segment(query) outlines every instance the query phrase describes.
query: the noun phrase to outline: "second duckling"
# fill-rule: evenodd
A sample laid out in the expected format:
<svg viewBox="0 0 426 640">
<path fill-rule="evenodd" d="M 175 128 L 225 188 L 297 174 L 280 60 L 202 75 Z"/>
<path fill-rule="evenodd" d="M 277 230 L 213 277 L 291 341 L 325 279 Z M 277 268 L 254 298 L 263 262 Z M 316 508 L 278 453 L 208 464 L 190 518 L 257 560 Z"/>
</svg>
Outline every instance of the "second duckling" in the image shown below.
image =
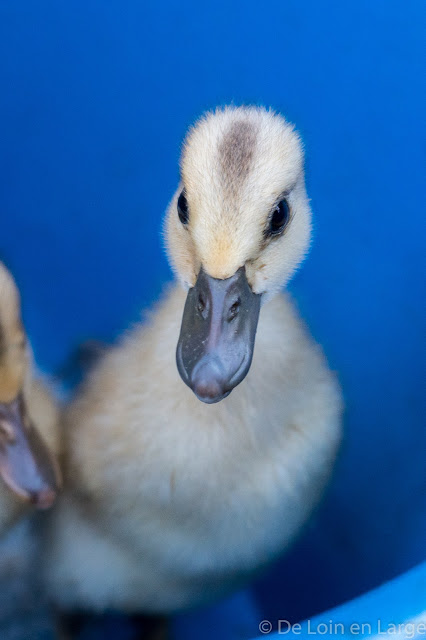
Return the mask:
<svg viewBox="0 0 426 640">
<path fill-rule="evenodd" d="M 53 621 L 44 602 L 40 583 L 39 548 L 40 527 L 35 527 L 34 517 L 36 508 L 43 509 L 51 507 L 55 500 L 61 484 L 61 478 L 58 463 L 60 444 L 58 410 L 52 394 L 34 375 L 31 351 L 21 318 L 19 292 L 12 276 L 3 263 L 0 263 L 0 637 L 4 640 L 53 638 Z"/>
</svg>

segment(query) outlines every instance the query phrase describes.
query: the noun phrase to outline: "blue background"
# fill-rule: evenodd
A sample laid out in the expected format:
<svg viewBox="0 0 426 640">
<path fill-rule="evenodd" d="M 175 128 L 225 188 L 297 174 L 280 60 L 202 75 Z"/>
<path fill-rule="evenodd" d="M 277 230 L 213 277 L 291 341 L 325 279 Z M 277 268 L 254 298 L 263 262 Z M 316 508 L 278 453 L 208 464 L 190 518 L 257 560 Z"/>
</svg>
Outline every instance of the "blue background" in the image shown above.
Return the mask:
<svg viewBox="0 0 426 640">
<path fill-rule="evenodd" d="M 157 2 L 0 0 L 0 222 L 0 254 L 13 271 L 23 292 L 25 320 L 41 367 L 58 373 L 75 347 L 88 337 L 112 341 L 155 299 L 171 276 L 160 241 L 161 218 L 177 182 L 179 148 L 187 126 L 204 110 L 226 102 L 270 104 L 296 123 L 306 143 L 308 189 L 315 216 L 315 240 L 310 256 L 291 286 L 301 310 L 340 376 L 346 399 L 346 437 L 335 480 L 323 507 L 292 552 L 255 586 L 255 598 L 265 616 L 301 618 L 347 599 L 406 569 L 426 557 L 426 432 L 421 420 L 421 326 L 423 317 L 422 232 L 425 204 L 423 151 L 425 102 L 422 84 L 424 5 L 421 1 L 361 0 L 355 2 L 300 0 L 273 1 Z"/>
</svg>

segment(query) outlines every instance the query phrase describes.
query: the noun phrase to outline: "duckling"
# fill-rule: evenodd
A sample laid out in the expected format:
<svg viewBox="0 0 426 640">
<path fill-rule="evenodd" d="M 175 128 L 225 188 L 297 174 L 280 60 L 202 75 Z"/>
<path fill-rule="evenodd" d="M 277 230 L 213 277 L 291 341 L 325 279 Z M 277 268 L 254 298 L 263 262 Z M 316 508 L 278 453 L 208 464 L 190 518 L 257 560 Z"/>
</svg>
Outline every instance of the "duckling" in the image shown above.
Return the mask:
<svg viewBox="0 0 426 640">
<path fill-rule="evenodd" d="M 12 525 L 32 505 L 39 508 L 48 508 L 53 504 L 60 485 L 60 474 L 57 459 L 59 448 L 58 413 L 55 403 L 47 390 L 33 375 L 31 364 L 31 353 L 21 320 L 19 292 L 11 275 L 4 264 L 0 262 L 0 538 Z"/>
<path fill-rule="evenodd" d="M 40 381 L 34 377 L 31 352 L 21 319 L 19 292 L 11 275 L 0 261 L 0 638 L 17 638 L 54 638 L 53 619 L 49 612 L 41 588 L 39 567 L 41 524 L 36 517 L 36 510 L 51 507 L 61 484 L 60 473 L 57 460 L 60 448 L 58 409 L 51 394 Z"/>
<path fill-rule="evenodd" d="M 181 182 L 167 210 L 165 232 L 169 260 L 181 285 L 172 286 L 147 321 L 137 326 L 101 360 L 65 412 L 68 487 L 54 513 L 48 550 L 47 579 L 52 599 L 64 610 L 113 610 L 165 614 L 201 605 L 228 593 L 286 551 L 320 499 L 329 478 L 340 442 L 342 405 L 339 386 L 322 353 L 309 334 L 287 294 L 281 292 L 308 250 L 311 230 L 311 212 L 305 188 L 302 144 L 293 127 L 281 116 L 263 108 L 229 107 L 205 115 L 187 134 L 181 158 Z"/>
</svg>

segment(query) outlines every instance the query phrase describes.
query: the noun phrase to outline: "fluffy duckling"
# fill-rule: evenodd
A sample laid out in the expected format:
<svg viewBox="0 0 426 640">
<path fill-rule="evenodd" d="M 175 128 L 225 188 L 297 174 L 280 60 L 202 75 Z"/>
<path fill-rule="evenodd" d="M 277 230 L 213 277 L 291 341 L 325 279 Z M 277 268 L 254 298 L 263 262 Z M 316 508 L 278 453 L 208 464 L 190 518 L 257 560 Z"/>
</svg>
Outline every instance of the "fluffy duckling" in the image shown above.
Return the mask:
<svg viewBox="0 0 426 640">
<path fill-rule="evenodd" d="M 49 613 L 40 585 L 39 548 L 40 531 L 35 520 L 35 508 L 43 509 L 52 506 L 60 485 L 60 476 L 57 460 L 59 449 L 58 411 L 50 394 L 34 376 L 31 364 L 31 352 L 21 320 L 19 293 L 12 277 L 4 265 L 0 262 L 0 636 L 2 640 L 23 638 L 44 639 L 54 637 L 53 620 Z"/>
<path fill-rule="evenodd" d="M 60 483 L 60 475 L 56 458 L 59 448 L 58 414 L 57 409 L 50 395 L 40 382 L 34 379 L 31 364 L 31 353 L 20 316 L 20 302 L 19 293 L 11 275 L 4 265 L 0 262 L 0 537 L 30 505 L 41 508 L 49 508 L 54 502 Z"/>
<path fill-rule="evenodd" d="M 103 358 L 66 412 L 68 489 L 55 512 L 49 552 L 48 579 L 53 600 L 64 609 L 121 610 L 165 614 L 204 603 L 226 593 L 286 550 L 320 499 L 335 460 L 341 433 L 341 403 L 339 386 L 286 294 L 279 293 L 304 257 L 310 241 L 311 213 L 304 183 L 303 154 L 298 134 L 281 116 L 260 108 L 228 108 L 205 115 L 188 134 L 181 157 L 181 182 L 168 208 L 165 230 L 170 261 L 183 287 L 173 286 L 146 323 L 135 328 Z"/>
</svg>

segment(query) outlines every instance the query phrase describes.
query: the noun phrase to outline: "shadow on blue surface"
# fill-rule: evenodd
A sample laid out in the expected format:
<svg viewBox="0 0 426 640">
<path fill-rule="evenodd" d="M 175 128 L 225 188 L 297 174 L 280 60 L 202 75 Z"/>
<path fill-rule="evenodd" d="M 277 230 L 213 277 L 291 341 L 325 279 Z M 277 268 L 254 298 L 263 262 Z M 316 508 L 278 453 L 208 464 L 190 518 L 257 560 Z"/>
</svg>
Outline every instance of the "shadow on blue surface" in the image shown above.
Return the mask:
<svg viewBox="0 0 426 640">
<path fill-rule="evenodd" d="M 339 637 L 354 638 L 395 638 L 412 640 L 424 638 L 426 634 L 426 562 L 414 569 L 355 600 L 298 624 L 291 625 L 289 621 L 285 619 L 271 621 L 263 619 L 259 624 L 259 629 L 262 633 L 257 640 L 267 637 L 271 640 L 279 640 L 284 637 L 306 639 L 312 637 L 332 638 Z M 271 633 L 273 628 L 277 633 Z"/>
</svg>

